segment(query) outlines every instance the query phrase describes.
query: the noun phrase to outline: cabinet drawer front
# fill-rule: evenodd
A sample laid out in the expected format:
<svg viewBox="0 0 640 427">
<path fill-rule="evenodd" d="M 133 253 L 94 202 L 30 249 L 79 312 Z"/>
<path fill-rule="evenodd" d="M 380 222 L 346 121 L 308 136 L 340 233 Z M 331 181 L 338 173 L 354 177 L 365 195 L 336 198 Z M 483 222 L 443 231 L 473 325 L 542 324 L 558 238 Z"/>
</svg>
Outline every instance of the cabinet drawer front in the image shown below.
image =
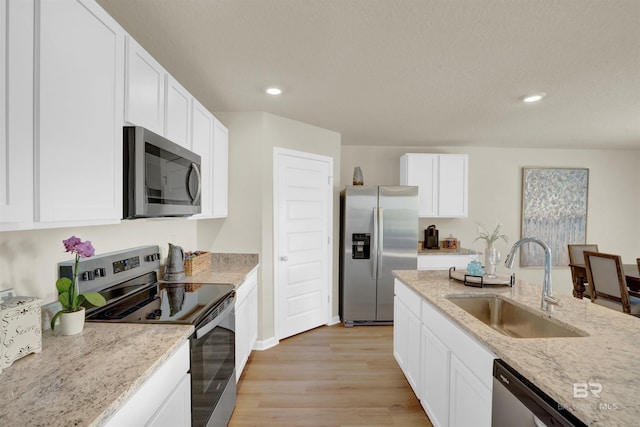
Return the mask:
<svg viewBox="0 0 640 427">
<path fill-rule="evenodd" d="M 487 388 L 492 389 L 492 376 L 493 362 L 495 355 L 489 351 L 481 344 L 477 342 L 474 338 L 467 334 L 441 314 L 431 305 L 427 301 L 422 301 L 422 322 L 440 339 L 447 344 L 450 349 L 484 384 Z"/>
<path fill-rule="evenodd" d="M 185 341 L 178 350 L 165 361 L 134 393 L 106 423 L 107 427 L 141 426 L 146 424 L 157 410 L 186 375 L 190 367 L 189 342 Z"/>
<path fill-rule="evenodd" d="M 447 270 L 451 267 L 462 268 L 466 268 L 469 262 L 476 257 L 473 255 L 418 255 L 418 270 Z"/>
<path fill-rule="evenodd" d="M 422 298 L 416 294 L 416 293 L 403 283 L 396 279 L 394 282 L 394 288 L 395 296 L 399 298 L 407 307 L 415 315 L 420 319 L 420 302 Z"/>
</svg>

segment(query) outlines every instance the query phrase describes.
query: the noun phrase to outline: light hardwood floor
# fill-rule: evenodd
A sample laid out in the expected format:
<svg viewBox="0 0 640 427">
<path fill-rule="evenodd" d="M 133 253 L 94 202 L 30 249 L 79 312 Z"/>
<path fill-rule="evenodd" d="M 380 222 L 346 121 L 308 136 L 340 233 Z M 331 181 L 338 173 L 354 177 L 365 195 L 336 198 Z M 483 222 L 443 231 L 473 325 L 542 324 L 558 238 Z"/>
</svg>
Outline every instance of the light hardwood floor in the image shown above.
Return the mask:
<svg viewBox="0 0 640 427">
<path fill-rule="evenodd" d="M 368 426 L 432 426 L 392 355 L 392 326 L 356 326 L 348 329 L 340 325 L 321 327 L 281 341 L 279 345 L 266 351 L 254 351 L 238 384 L 237 405 L 228 427 L 263 426 L 338 426 L 343 427 Z"/>
</svg>

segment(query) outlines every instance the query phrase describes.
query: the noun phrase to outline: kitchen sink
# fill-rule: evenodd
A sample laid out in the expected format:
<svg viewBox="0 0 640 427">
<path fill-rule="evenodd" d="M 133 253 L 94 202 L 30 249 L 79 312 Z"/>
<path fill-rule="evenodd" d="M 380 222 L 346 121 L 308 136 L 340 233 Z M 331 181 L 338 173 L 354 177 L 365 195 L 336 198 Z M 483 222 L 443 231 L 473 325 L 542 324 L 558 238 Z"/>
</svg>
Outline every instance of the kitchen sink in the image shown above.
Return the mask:
<svg viewBox="0 0 640 427">
<path fill-rule="evenodd" d="M 588 334 L 547 318 L 541 317 L 536 313 L 498 296 L 461 296 L 454 295 L 446 297 L 448 300 L 495 330 L 509 337 L 524 338 L 580 337 Z"/>
</svg>

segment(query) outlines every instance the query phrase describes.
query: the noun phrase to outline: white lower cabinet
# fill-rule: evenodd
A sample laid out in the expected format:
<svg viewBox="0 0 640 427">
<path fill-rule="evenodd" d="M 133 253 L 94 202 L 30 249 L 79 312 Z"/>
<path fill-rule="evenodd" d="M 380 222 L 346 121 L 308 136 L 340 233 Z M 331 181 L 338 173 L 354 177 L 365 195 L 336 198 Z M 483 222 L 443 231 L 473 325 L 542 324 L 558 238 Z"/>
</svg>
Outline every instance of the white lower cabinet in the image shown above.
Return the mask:
<svg viewBox="0 0 640 427">
<path fill-rule="evenodd" d="M 400 289 L 396 289 L 396 297 L 394 301 L 394 356 L 401 367 L 416 396 L 420 396 L 420 345 L 421 325 L 419 312 L 420 308 L 418 296 L 406 287 Z M 416 300 L 419 304 L 415 304 Z"/>
<path fill-rule="evenodd" d="M 394 306 L 399 317 L 394 319 L 394 355 L 434 426 L 471 427 L 491 426 L 492 378 L 492 367 L 495 355 L 474 339 L 402 282 L 395 280 L 395 297 Z M 410 319 L 417 316 L 418 322 L 418 335 L 416 338 L 415 327 Z"/>
<path fill-rule="evenodd" d="M 140 387 L 105 424 L 106 427 L 138 427 L 142 426 L 167 427 L 191 427 L 191 400 L 190 373 L 189 342 L 185 341 L 175 353 L 150 377 Z"/>
<path fill-rule="evenodd" d="M 424 386 L 420 396 L 420 400 L 423 407 L 428 414 L 433 424 L 437 426 L 444 426 L 449 425 L 449 380 L 451 353 L 449 349 L 442 343 L 430 329 L 423 325 L 421 339 L 421 382 Z"/>
<path fill-rule="evenodd" d="M 450 364 L 450 386 L 449 395 L 451 404 L 449 408 L 449 425 L 454 426 L 467 426 L 471 427 L 482 426 L 491 426 L 492 390 L 485 385 L 455 354 L 452 354 Z"/>
<path fill-rule="evenodd" d="M 236 372 L 236 383 L 240 378 L 241 374 L 256 343 L 257 339 L 257 329 L 258 325 L 257 320 L 258 303 L 257 292 L 257 269 L 254 269 L 236 291 L 235 314 L 236 321 L 235 350 Z"/>
</svg>

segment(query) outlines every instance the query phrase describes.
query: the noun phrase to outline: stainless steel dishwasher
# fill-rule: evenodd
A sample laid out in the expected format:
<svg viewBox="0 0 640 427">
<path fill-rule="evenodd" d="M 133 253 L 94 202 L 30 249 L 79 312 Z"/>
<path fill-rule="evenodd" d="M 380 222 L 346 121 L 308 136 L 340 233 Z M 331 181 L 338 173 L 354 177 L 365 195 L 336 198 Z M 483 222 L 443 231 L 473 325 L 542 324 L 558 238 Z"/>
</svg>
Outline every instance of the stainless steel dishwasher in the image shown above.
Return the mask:
<svg viewBox="0 0 640 427">
<path fill-rule="evenodd" d="M 556 402 L 500 359 L 495 359 L 493 369 L 492 427 L 528 427 L 587 426 L 564 408 L 560 408 Z"/>
</svg>

